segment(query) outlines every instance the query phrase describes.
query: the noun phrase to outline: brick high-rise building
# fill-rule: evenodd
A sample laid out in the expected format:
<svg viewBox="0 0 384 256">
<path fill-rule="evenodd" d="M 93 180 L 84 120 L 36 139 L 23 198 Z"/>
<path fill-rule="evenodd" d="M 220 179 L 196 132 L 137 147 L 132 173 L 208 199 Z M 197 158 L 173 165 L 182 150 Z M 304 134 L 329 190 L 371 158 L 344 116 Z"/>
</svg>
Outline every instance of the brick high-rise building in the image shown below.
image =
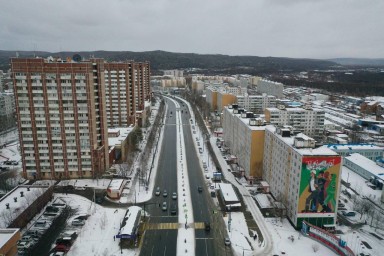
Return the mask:
<svg viewBox="0 0 384 256">
<path fill-rule="evenodd" d="M 133 62 L 123 62 L 119 63 L 105 63 L 106 104 L 106 108 L 108 127 L 125 127 L 136 123 L 135 116 L 136 111 L 135 88 L 135 66 Z"/>
<path fill-rule="evenodd" d="M 104 59 L 93 59 L 86 61 L 70 61 L 66 62 L 61 60 L 36 58 L 32 59 L 18 58 L 11 58 L 11 66 L 14 89 L 19 135 L 24 177 L 30 179 L 51 179 L 87 177 L 88 178 L 100 176 L 109 165 L 108 161 L 108 140 L 105 99 Z"/>
<path fill-rule="evenodd" d="M 151 97 L 150 82 L 150 67 L 148 62 L 135 62 L 130 61 L 126 62 L 119 62 L 105 63 L 106 104 L 108 127 L 125 127 L 131 125 L 139 125 L 138 119 L 143 117 L 135 114 L 142 113 L 145 109 L 145 102 L 149 102 Z"/>
</svg>

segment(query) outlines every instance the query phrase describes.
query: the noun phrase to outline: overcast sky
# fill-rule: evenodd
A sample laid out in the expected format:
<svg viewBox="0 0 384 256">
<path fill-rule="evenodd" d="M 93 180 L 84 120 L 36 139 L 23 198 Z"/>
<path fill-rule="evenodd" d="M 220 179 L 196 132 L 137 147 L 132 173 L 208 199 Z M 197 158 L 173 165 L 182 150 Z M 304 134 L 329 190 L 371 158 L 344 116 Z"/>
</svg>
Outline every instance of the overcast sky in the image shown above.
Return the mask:
<svg viewBox="0 0 384 256">
<path fill-rule="evenodd" d="M 0 0 L 0 50 L 73 51 L 113 50 L 118 51 L 140 51 L 161 50 L 178 52 L 287 57 L 322 58 L 347 57 L 384 58 L 384 0 L 168 0 Z"/>
</svg>

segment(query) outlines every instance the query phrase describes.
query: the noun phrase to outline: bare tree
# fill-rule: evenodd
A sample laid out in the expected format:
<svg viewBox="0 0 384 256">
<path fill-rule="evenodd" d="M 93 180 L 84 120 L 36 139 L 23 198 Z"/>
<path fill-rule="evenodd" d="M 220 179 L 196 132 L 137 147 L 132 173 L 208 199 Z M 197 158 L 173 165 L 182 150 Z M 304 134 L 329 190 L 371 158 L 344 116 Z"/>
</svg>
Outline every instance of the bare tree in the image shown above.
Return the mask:
<svg viewBox="0 0 384 256">
<path fill-rule="evenodd" d="M 128 177 L 130 175 L 130 171 L 131 171 L 129 167 L 128 163 L 122 163 L 117 165 L 117 175 L 123 177 Z"/>
</svg>

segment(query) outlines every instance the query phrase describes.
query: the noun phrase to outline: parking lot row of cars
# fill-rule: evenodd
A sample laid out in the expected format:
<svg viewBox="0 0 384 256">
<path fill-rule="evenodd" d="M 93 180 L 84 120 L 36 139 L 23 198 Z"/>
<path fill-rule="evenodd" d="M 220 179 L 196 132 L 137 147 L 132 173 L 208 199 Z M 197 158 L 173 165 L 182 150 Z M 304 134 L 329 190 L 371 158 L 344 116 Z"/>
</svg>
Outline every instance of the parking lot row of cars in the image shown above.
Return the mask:
<svg viewBox="0 0 384 256">
<path fill-rule="evenodd" d="M 31 255 L 31 252 L 35 246 L 39 243 L 41 239 L 47 231 L 51 226 L 55 219 L 61 215 L 63 211 L 66 207 L 66 204 L 60 203 L 55 203 L 55 202 L 47 206 L 44 212 L 32 225 L 22 236 L 18 243 L 17 242 L 18 255 Z"/>
</svg>

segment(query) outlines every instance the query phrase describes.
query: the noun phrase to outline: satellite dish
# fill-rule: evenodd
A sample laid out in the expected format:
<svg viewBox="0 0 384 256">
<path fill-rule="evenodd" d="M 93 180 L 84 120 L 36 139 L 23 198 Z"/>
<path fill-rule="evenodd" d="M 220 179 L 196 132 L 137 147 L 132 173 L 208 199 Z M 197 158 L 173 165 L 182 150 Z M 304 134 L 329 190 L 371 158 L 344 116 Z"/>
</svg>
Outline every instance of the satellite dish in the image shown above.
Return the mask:
<svg viewBox="0 0 384 256">
<path fill-rule="evenodd" d="M 72 58 L 73 60 L 74 61 L 79 62 L 83 59 L 82 58 L 79 54 L 75 54 L 75 56 L 74 54 Z"/>
</svg>

